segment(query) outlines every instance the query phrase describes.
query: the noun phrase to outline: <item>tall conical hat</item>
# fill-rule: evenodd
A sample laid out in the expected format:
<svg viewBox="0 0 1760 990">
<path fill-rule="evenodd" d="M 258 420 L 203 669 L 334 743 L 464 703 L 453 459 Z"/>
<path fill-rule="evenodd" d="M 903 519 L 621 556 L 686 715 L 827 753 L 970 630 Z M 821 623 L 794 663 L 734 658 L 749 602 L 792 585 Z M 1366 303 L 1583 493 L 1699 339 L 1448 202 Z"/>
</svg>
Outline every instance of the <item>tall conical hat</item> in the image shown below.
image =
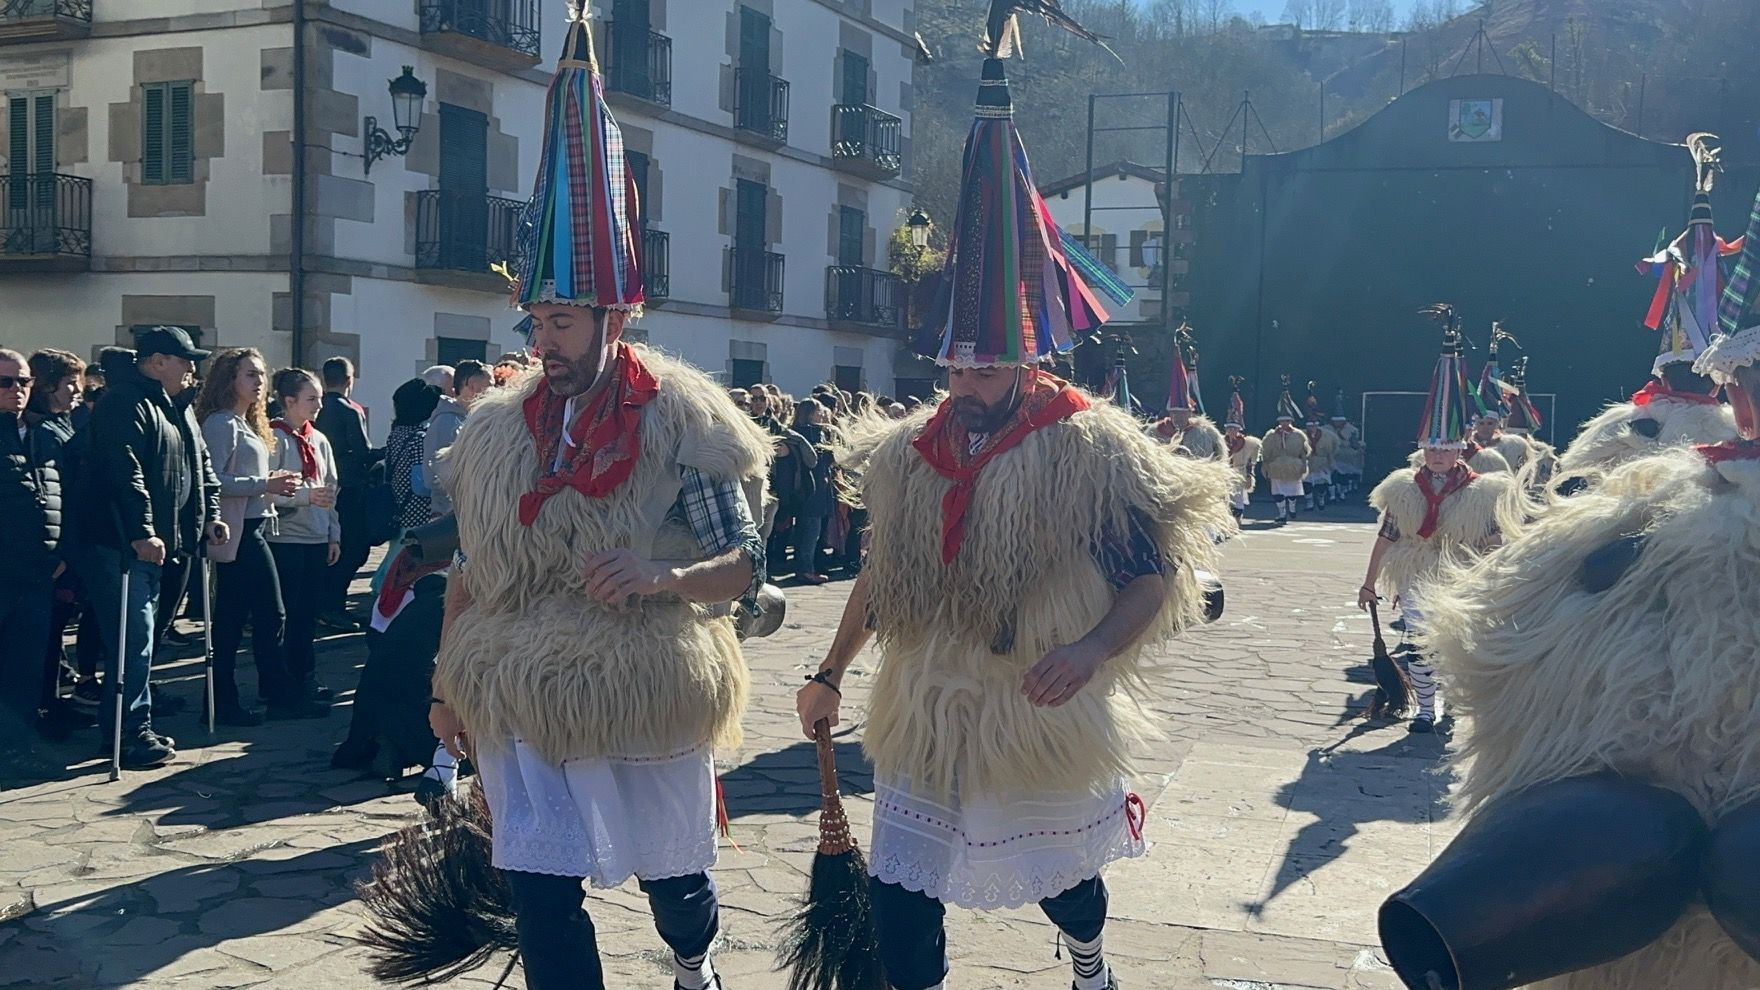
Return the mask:
<svg viewBox="0 0 1760 990">
<path fill-rule="evenodd" d="M 1196 407 L 1192 387 L 1190 370 L 1187 366 L 1176 345 L 1173 359 L 1166 407 L 1168 411 L 1193 411 Z"/>
<path fill-rule="evenodd" d="M 1417 439 L 1421 447 L 1440 449 L 1464 449 L 1467 429 L 1472 417 L 1471 397 L 1465 369 L 1464 343 L 1457 314 L 1451 304 L 1439 303 L 1420 311 L 1436 320 L 1443 329 L 1441 354 L 1432 376 L 1423 417 L 1420 423 Z"/>
<path fill-rule="evenodd" d="M 1695 191 L 1686 230 L 1666 246 L 1638 263 L 1638 270 L 1658 278 L 1658 286 L 1644 321 L 1645 327 L 1660 331 L 1659 351 L 1651 372 L 1659 377 L 1669 364 L 1691 364 L 1709 345 L 1709 338 L 1717 331 L 1719 302 L 1725 283 L 1723 261 L 1741 251 L 1741 242 L 1726 242 L 1716 234 L 1710 198 L 1715 176 L 1720 169 L 1719 149 L 1711 144 L 1717 136 L 1699 132 L 1686 139 L 1696 167 Z"/>
<path fill-rule="evenodd" d="M 1737 368 L 1760 362 L 1760 194 L 1757 194 L 1742 243 L 1741 252 L 1721 298 L 1718 311 L 1719 334 L 1695 363 L 1694 370 L 1726 386 L 1732 384 Z"/>
<path fill-rule="evenodd" d="M 1495 320 L 1492 324 L 1487 358 L 1475 392 L 1475 400 L 1479 417 L 1495 417 L 1500 419 L 1506 417 L 1509 411 L 1504 395 L 1501 379 L 1502 372 L 1499 360 L 1499 345 L 1505 339 L 1513 339 L 1504 331 L 1501 323 Z"/>
<path fill-rule="evenodd" d="M 523 211 L 511 272 L 514 306 L 553 303 L 640 312 L 644 303 L 638 196 L 633 173 L 628 169 L 621 132 L 604 99 L 604 90 L 589 26 L 582 11 L 571 9 L 571 19 L 546 101 L 544 137 L 532 197 Z"/>
<path fill-rule="evenodd" d="M 1115 364 L 1108 373 L 1102 391 L 1102 396 L 1128 411 L 1135 410 L 1135 401 L 1129 388 L 1127 368 L 1122 361 Z"/>
<path fill-rule="evenodd" d="M 1240 376 L 1230 376 L 1230 382 L 1232 389 L 1228 405 L 1228 411 L 1223 427 L 1233 426 L 1244 431 L 1246 427 L 1246 414 L 1244 401 L 1240 389 L 1245 380 Z"/>
<path fill-rule="evenodd" d="M 1015 124 L 1003 60 L 1018 50 L 1018 12 L 1034 13 L 1090 40 L 1099 40 L 1062 12 L 1056 0 L 992 0 L 982 49 L 985 53 L 973 123 L 965 144 L 960 194 L 940 283 L 927 320 L 913 341 L 915 352 L 945 366 L 964 367 L 1032 365 L 1069 350 L 1108 320 L 1107 303 L 1122 307 L 1132 298 L 1129 288 L 1056 225 L 1034 182 L 1028 158 Z"/>
<path fill-rule="evenodd" d="M 1305 425 L 1318 427 L 1323 424 L 1320 401 L 1317 395 L 1317 382 L 1310 380 L 1307 384 L 1307 395 L 1303 401 L 1304 417 Z"/>
<path fill-rule="evenodd" d="M 1332 419 L 1339 420 L 1348 421 L 1349 417 L 1346 402 L 1345 391 L 1341 388 L 1335 389 L 1334 404 L 1334 410 L 1332 414 Z"/>
<path fill-rule="evenodd" d="M 1537 407 L 1532 401 L 1527 390 L 1526 377 L 1529 359 L 1525 354 L 1513 363 L 1505 380 L 1498 383 L 1507 408 L 1507 425 L 1513 430 L 1533 432 L 1542 428 L 1543 420 Z"/>
<path fill-rule="evenodd" d="M 1280 375 L 1281 390 L 1277 406 L 1277 419 L 1282 420 L 1299 421 L 1303 418 L 1301 409 L 1296 403 L 1291 393 L 1291 377 L 1287 372 Z"/>
</svg>

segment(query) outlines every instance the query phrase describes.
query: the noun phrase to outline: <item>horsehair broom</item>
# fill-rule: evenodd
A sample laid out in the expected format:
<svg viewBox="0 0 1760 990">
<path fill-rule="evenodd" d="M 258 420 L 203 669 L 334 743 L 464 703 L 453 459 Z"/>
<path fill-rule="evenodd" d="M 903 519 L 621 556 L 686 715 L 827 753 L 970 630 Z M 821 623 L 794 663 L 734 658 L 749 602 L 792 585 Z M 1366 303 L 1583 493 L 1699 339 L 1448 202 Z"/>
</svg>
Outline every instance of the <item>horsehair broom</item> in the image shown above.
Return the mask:
<svg viewBox="0 0 1760 990">
<path fill-rule="evenodd" d="M 358 885 L 357 892 L 373 917 L 360 940 L 375 950 L 369 971 L 378 981 L 423 984 L 449 980 L 482 966 L 496 951 L 518 947 L 510 895 L 503 876 L 491 863 L 491 813 L 482 786 L 471 786 L 457 797 L 433 802 L 432 817 L 406 827 L 393 836 L 374 865 L 371 880 Z"/>
<path fill-rule="evenodd" d="M 779 967 L 789 972 L 788 990 L 885 990 L 872 914 L 866 861 L 854 839 L 842 803 L 828 719 L 821 719 L 814 725 L 822 798 L 819 820 L 820 843 L 812 865 L 810 885 L 805 902 L 784 927 L 778 953 Z"/>
<path fill-rule="evenodd" d="M 1376 603 L 1371 600 L 1369 607 L 1374 633 L 1371 669 L 1377 686 L 1375 696 L 1364 713 L 1364 718 L 1398 718 L 1407 709 L 1412 693 L 1409 677 L 1403 667 L 1390 656 L 1383 636 Z"/>
</svg>

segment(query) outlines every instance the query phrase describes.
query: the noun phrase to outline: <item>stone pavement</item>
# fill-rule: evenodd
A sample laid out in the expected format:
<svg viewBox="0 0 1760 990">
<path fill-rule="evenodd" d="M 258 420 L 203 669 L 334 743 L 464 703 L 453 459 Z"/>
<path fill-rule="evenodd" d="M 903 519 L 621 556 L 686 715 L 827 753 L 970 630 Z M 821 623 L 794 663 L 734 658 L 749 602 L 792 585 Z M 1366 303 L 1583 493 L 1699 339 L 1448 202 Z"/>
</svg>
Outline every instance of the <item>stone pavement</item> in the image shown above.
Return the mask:
<svg viewBox="0 0 1760 990">
<path fill-rule="evenodd" d="M 1337 509 L 1279 530 L 1255 526 L 1226 548 L 1227 615 L 1216 625 L 1191 632 L 1167 654 L 1156 711 L 1167 737 L 1144 756 L 1138 789 L 1150 804 L 1149 855 L 1113 866 L 1108 954 L 1128 990 L 1399 987 L 1375 945 L 1374 912 L 1383 895 L 1414 875 L 1449 838 L 1437 737 L 1408 737 L 1403 728 L 1349 720 L 1368 694 L 1368 622 L 1352 605 L 1373 531 L 1363 510 Z M 363 911 L 351 892 L 384 836 L 417 816 L 409 791 L 327 768 L 329 751 L 345 730 L 347 692 L 329 723 L 277 724 L 205 737 L 192 713 L 159 725 L 180 740 L 179 763 L 109 784 L 89 741 L 0 761 L 0 988 L 370 988 L 358 942 Z M 716 875 L 723 895 L 724 943 L 716 957 L 731 989 L 783 987 L 771 966 L 776 924 L 803 890 L 816 839 L 814 754 L 793 717 L 793 693 L 828 643 L 848 586 L 792 589 L 789 622 L 774 638 L 748 645 L 754 689 L 745 747 L 720 755 L 738 848 L 725 844 Z M 954 988 L 1067 988 L 1069 963 L 1053 957 L 1053 930 L 1035 909 L 984 914 L 955 910 L 948 917 Z M 591 897 L 612 987 L 669 987 L 662 949 L 634 885 Z M 851 817 L 866 838 L 872 784 L 853 737 L 838 746 Z M 327 640 L 319 661 L 327 684 L 351 688 L 364 653 L 359 636 Z M 173 692 L 197 699 L 199 660 L 166 665 Z M 859 660 L 849 680 L 846 726 L 859 724 L 868 679 Z M 499 958 L 457 985 L 489 987 L 506 962 Z"/>
</svg>

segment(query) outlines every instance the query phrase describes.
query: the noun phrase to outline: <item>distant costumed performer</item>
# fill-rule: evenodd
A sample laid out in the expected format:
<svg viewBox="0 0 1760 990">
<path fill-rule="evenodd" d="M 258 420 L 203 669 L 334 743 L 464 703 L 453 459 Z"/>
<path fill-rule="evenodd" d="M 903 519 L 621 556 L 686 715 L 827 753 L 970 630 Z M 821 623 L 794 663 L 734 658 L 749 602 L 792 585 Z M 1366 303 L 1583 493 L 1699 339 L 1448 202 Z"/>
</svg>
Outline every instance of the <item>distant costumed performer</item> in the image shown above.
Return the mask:
<svg viewBox="0 0 1760 990">
<path fill-rule="evenodd" d="M 1357 600 L 1365 610 L 1382 595 L 1397 601 L 1409 633 L 1422 640 L 1427 585 L 1447 564 L 1475 558 L 1518 533 L 1523 521 L 1523 501 L 1515 478 L 1506 471 L 1481 474 L 1462 461 L 1472 409 L 1458 318 L 1451 305 L 1437 304 L 1424 310 L 1443 326 L 1442 352 L 1432 377 L 1418 437 L 1423 463 L 1418 468 L 1398 468 L 1370 493 L 1370 504 L 1380 514 L 1380 529 Z M 1443 709 L 1434 666 L 1426 656 L 1414 653 L 1407 663 L 1419 710 L 1409 729 L 1419 733 L 1432 731 Z"/>
<path fill-rule="evenodd" d="M 639 206 L 618 127 L 605 103 L 589 25 L 578 16 L 570 22 L 546 106 L 546 137 L 513 268 L 513 302 L 528 312 L 543 371 L 483 395 L 445 457 L 458 526 L 459 556 L 449 582 L 429 723 L 454 753 L 471 752 L 490 814 L 493 867 L 467 875 L 499 879 L 509 901 L 527 988 L 573 990 L 605 986 L 594 926 L 583 903 L 584 887 L 609 888 L 636 878 L 670 954 L 674 986 L 688 990 L 722 986 L 708 955 L 720 925 L 716 890 L 708 872 L 717 855 L 717 801 L 712 746 L 738 744 L 749 679 L 730 611 L 753 606 L 764 576 L 764 547 L 753 521 L 768 470 L 771 442 L 705 373 L 620 337 L 626 322 L 643 309 Z M 426 865 L 441 877 L 466 872 L 440 861 Z M 453 905 L 481 917 L 482 904 Z M 404 878 L 410 890 L 434 881 Z"/>
<path fill-rule="evenodd" d="M 1387 957 L 1407 987 L 1459 990 L 1743 990 L 1760 985 L 1760 708 L 1753 700 L 1760 689 L 1760 622 L 1755 619 L 1754 576 L 1760 572 L 1760 212 L 1756 198 L 1742 254 L 1715 311 L 1718 329 L 1691 368 L 1726 389 L 1740 429 L 1739 439 L 1670 448 L 1611 467 L 1586 489 L 1555 504 L 1518 538 L 1478 566 L 1449 573 L 1426 603 L 1427 636 L 1474 728 L 1462 752 L 1464 828 L 1422 875 L 1382 904 L 1378 926 Z"/>
<path fill-rule="evenodd" d="M 1359 485 L 1364 465 L 1360 430 L 1350 422 L 1343 389 L 1336 389 L 1334 400 L 1334 410 L 1326 428 L 1335 439 L 1336 447 L 1333 457 L 1333 476 L 1335 482 L 1333 496 L 1335 500 L 1354 493 Z"/>
<path fill-rule="evenodd" d="M 1324 509 L 1331 498 L 1336 497 L 1333 479 L 1333 463 L 1337 453 L 1339 439 L 1336 433 L 1329 431 L 1320 413 L 1320 404 L 1315 391 L 1317 383 L 1310 381 L 1305 402 L 1304 432 L 1309 442 L 1308 472 L 1304 482 L 1307 489 L 1306 505 L 1310 509 Z"/>
<path fill-rule="evenodd" d="M 1144 806 L 1127 785 L 1131 742 L 1151 729 L 1138 708 L 1150 649 L 1201 616 L 1204 597 L 1196 573 L 1215 558 L 1210 534 L 1231 528 L 1224 508 L 1230 480 L 1225 465 L 1177 456 L 1118 407 L 1092 398 L 1037 368 L 1108 318 L 1090 270 L 1096 263 L 1058 229 L 1037 192 L 1012 117 L 1003 61 L 1015 48 L 1017 12 L 1039 13 L 1084 36 L 1052 3 L 998 1 L 990 8 L 982 76 L 941 292 L 915 349 L 949 369 L 949 397 L 906 421 L 853 423 L 840 456 L 869 512 L 872 548 L 824 662 L 796 697 L 804 731 L 837 718 L 843 673 L 872 636 L 879 658 L 863 745 L 875 768 L 874 832 L 868 847 L 879 954 L 893 990 L 943 987 L 948 971 L 944 927 L 945 905 L 992 909 L 1038 902 L 1070 948 L 1076 990 L 1116 988 L 1101 945 L 1108 897 L 1099 873 L 1111 859 L 1143 853 Z"/>
<path fill-rule="evenodd" d="M 1231 394 L 1224 426 L 1224 445 L 1228 462 L 1234 473 L 1230 495 L 1231 511 L 1237 522 L 1242 520 L 1251 495 L 1256 485 L 1256 469 L 1260 459 L 1261 439 L 1246 432 L 1245 404 L 1239 389 L 1245 379 L 1239 376 L 1230 376 Z"/>
<path fill-rule="evenodd" d="M 1157 435 L 1181 455 L 1206 460 L 1219 460 L 1224 458 L 1223 436 L 1211 420 L 1203 414 L 1196 389 L 1195 370 L 1188 367 L 1180 346 L 1176 341 L 1167 404 L 1167 415 L 1155 427 Z"/>
<path fill-rule="evenodd" d="M 1290 375 L 1282 374 L 1275 427 L 1263 437 L 1260 450 L 1264 473 L 1277 505 L 1277 523 L 1280 527 L 1296 517 L 1305 493 L 1304 480 L 1308 474 L 1312 447 L 1306 434 L 1295 425 L 1304 417 L 1290 393 Z"/>
<path fill-rule="evenodd" d="M 1637 270 L 1659 280 L 1643 324 L 1660 333 L 1660 350 L 1652 368 L 1652 378 L 1627 401 L 1613 404 L 1585 423 L 1558 459 L 1558 475 L 1574 489 L 1626 461 L 1673 447 L 1730 440 L 1738 436 L 1733 410 L 1718 399 L 1718 384 L 1692 367 L 1715 331 L 1717 302 L 1726 284 L 1724 265 L 1744 249 L 1745 237 L 1729 242 L 1716 234 L 1710 196 L 1719 162 L 1714 134 L 1696 133 L 1686 140 L 1695 163 L 1696 186 L 1686 230 L 1661 250 L 1637 263 Z"/>
</svg>

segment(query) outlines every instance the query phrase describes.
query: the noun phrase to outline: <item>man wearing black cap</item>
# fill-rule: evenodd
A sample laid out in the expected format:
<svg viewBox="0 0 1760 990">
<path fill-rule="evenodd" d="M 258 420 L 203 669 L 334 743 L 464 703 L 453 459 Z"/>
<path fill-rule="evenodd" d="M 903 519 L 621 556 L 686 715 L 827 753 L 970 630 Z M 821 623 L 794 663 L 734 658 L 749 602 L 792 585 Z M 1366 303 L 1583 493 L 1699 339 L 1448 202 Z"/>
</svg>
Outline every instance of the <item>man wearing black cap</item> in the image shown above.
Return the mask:
<svg viewBox="0 0 1760 990">
<path fill-rule="evenodd" d="M 172 739 L 152 730 L 149 677 L 159 587 L 165 563 L 175 557 L 196 553 L 204 536 L 223 543 L 228 531 L 219 518 L 219 484 L 193 416 L 173 400 L 192 382 L 196 362 L 208 357 L 180 327 L 155 327 L 138 335 L 135 365 L 109 380 L 107 394 L 92 412 L 90 441 L 75 512 L 86 543 L 80 568 L 107 645 L 105 661 L 113 663 L 118 642 L 125 644 L 122 682 L 112 672 L 104 678 L 105 699 L 100 708 L 106 740 L 111 737 L 117 689 L 124 697 L 122 766 L 132 770 L 161 765 L 176 757 Z M 128 575 L 126 607 L 122 599 L 124 571 Z M 116 629 L 117 617 L 126 608 L 123 630 Z"/>
</svg>

